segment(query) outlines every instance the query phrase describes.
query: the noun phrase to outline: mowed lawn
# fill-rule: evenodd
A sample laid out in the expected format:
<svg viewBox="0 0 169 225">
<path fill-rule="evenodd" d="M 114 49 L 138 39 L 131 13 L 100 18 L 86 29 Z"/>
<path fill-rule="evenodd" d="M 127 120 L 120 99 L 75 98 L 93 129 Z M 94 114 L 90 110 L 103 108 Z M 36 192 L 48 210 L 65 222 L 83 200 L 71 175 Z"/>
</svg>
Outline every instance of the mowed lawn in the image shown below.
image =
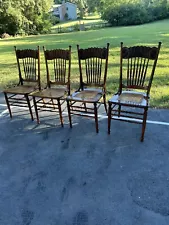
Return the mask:
<svg viewBox="0 0 169 225">
<path fill-rule="evenodd" d="M 53 26 L 52 29 L 53 31 L 59 27 L 65 28 L 70 27 L 76 25 L 80 23 L 84 23 L 86 25 L 93 25 L 100 24 L 104 22 L 100 17 L 99 15 L 95 15 L 93 16 L 89 16 L 85 17 L 82 19 L 71 21 L 61 22 Z"/>
<path fill-rule="evenodd" d="M 110 45 L 109 65 L 107 82 L 108 98 L 112 94 L 116 92 L 118 87 L 119 73 L 120 42 L 123 41 L 125 45 L 129 46 L 134 45 L 153 45 L 157 46 L 159 41 L 162 41 L 162 46 L 156 71 L 151 91 L 151 107 L 169 107 L 169 28 L 169 20 L 165 20 L 139 26 L 108 28 L 93 31 L 73 32 L 74 33 L 31 36 L 24 38 L 13 38 L 6 40 L 0 40 L 0 88 L 1 90 L 6 87 L 17 83 L 18 79 L 18 74 L 15 55 L 13 46 L 15 45 L 19 48 L 35 48 L 38 44 L 41 48 L 41 75 L 43 84 L 46 84 L 44 58 L 42 48 L 43 44 L 47 49 L 58 48 L 66 48 L 70 45 L 72 45 L 72 59 L 71 88 L 72 90 L 78 87 L 79 77 L 76 45 L 79 44 L 83 48 L 94 46 L 105 46 L 108 41 Z"/>
</svg>

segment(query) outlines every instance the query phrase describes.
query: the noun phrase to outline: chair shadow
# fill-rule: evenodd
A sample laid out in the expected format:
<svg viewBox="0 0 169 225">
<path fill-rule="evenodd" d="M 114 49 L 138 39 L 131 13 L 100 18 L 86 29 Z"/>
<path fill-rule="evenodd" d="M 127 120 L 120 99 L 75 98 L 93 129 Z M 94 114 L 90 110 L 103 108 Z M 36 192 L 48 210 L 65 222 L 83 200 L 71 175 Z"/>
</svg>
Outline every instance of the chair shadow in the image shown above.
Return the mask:
<svg viewBox="0 0 169 225">
<path fill-rule="evenodd" d="M 99 112 L 99 132 L 97 135 L 95 128 L 95 122 L 94 118 L 86 118 L 82 116 L 72 116 L 72 122 L 73 128 L 70 128 L 67 110 L 64 110 L 63 114 L 64 126 L 65 127 L 61 127 L 60 121 L 59 114 L 55 112 L 40 112 L 39 115 L 40 120 L 40 124 L 37 124 L 35 114 L 34 115 L 34 121 L 31 121 L 30 117 L 28 110 L 23 109 L 19 111 L 13 112 L 13 117 L 14 118 L 10 119 L 8 112 L 4 115 L 2 120 L 0 120 L 2 125 L 5 125 L 6 127 L 10 127 L 10 130 L 16 130 L 13 134 L 15 137 L 36 134 L 42 135 L 46 133 L 51 134 L 49 133 L 58 135 L 58 141 L 68 137 L 73 139 L 71 140 L 76 143 L 76 139 L 88 143 L 93 143 L 98 147 L 100 142 L 108 149 L 115 148 L 121 146 L 140 145 L 141 125 L 139 124 L 132 124 L 119 121 L 111 120 L 111 132 L 108 136 L 107 127 L 107 116 L 104 110 L 102 105 L 102 109 Z"/>
</svg>

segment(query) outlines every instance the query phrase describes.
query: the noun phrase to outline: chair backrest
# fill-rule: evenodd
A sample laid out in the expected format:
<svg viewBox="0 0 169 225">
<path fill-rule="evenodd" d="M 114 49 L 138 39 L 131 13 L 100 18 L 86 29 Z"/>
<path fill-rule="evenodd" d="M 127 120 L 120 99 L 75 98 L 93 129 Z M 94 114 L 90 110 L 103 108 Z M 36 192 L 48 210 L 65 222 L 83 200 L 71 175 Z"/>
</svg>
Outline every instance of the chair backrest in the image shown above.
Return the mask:
<svg viewBox="0 0 169 225">
<path fill-rule="evenodd" d="M 121 92 L 123 88 L 128 89 L 137 89 L 146 91 L 147 97 L 149 94 L 150 90 L 155 70 L 161 45 L 161 42 L 159 42 L 158 47 L 139 46 L 127 47 L 123 47 L 123 43 L 121 41 L 121 47 L 120 68 L 120 79 L 119 92 Z"/>
<path fill-rule="evenodd" d="M 108 63 L 109 47 L 109 43 L 106 45 L 108 46 L 103 48 L 93 47 L 85 49 L 80 49 L 78 44 L 77 46 L 78 54 L 79 67 L 80 77 L 80 88 L 83 90 L 85 86 L 92 86 L 101 87 L 105 89 L 107 74 Z"/>
<path fill-rule="evenodd" d="M 67 86 L 68 93 L 70 93 L 70 81 L 71 63 L 71 47 L 70 45 L 68 50 L 60 49 L 46 50 L 43 46 L 44 52 L 46 65 L 47 81 L 47 85 L 49 88 L 53 86 L 51 85 L 62 85 Z"/>
<path fill-rule="evenodd" d="M 15 50 L 17 62 L 18 67 L 20 84 L 22 85 L 25 83 L 30 82 L 37 83 L 37 84 L 40 90 L 40 54 L 39 45 L 36 50 L 32 49 L 23 49 L 21 50 L 16 48 L 16 46 L 15 45 Z"/>
</svg>

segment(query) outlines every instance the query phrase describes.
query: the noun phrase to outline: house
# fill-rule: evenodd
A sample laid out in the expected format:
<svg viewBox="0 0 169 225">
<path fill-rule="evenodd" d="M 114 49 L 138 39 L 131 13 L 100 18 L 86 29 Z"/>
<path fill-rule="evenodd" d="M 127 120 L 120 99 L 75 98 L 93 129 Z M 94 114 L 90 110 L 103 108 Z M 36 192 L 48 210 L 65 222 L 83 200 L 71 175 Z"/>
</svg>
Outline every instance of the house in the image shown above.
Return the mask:
<svg viewBox="0 0 169 225">
<path fill-rule="evenodd" d="M 61 21 L 63 21 L 67 19 L 72 20 L 78 19 L 77 18 L 77 5 L 73 3 L 68 2 L 64 2 L 63 0 L 62 4 L 57 4 L 53 5 L 52 9 L 50 11 L 53 15 L 59 17 Z"/>
</svg>

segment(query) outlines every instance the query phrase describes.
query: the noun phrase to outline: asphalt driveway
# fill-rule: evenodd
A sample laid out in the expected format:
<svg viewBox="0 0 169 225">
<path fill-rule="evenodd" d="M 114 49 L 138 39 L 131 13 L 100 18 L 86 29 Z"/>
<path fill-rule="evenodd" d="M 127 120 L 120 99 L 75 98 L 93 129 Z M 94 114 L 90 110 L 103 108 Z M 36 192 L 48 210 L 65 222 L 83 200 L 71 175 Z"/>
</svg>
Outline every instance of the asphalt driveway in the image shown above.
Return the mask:
<svg viewBox="0 0 169 225">
<path fill-rule="evenodd" d="M 73 117 L 73 128 L 69 129 L 68 119 L 66 113 L 64 117 L 65 123 L 64 129 L 61 127 L 55 114 L 44 114 L 40 125 L 36 125 L 36 122 L 31 121 L 27 111 L 23 111 L 15 109 L 14 119 L 10 119 L 3 100 L 0 95 L 0 209 L 0 224 L 5 225 L 169 225 L 169 110 L 149 110 L 148 120 L 151 121 L 147 125 L 144 144 L 139 141 L 141 130 L 140 125 L 113 121 L 111 135 L 107 136 L 107 120 L 104 116 L 100 118 L 99 123 L 100 133 L 96 134 L 93 119 L 89 119 L 78 117 Z"/>
</svg>

